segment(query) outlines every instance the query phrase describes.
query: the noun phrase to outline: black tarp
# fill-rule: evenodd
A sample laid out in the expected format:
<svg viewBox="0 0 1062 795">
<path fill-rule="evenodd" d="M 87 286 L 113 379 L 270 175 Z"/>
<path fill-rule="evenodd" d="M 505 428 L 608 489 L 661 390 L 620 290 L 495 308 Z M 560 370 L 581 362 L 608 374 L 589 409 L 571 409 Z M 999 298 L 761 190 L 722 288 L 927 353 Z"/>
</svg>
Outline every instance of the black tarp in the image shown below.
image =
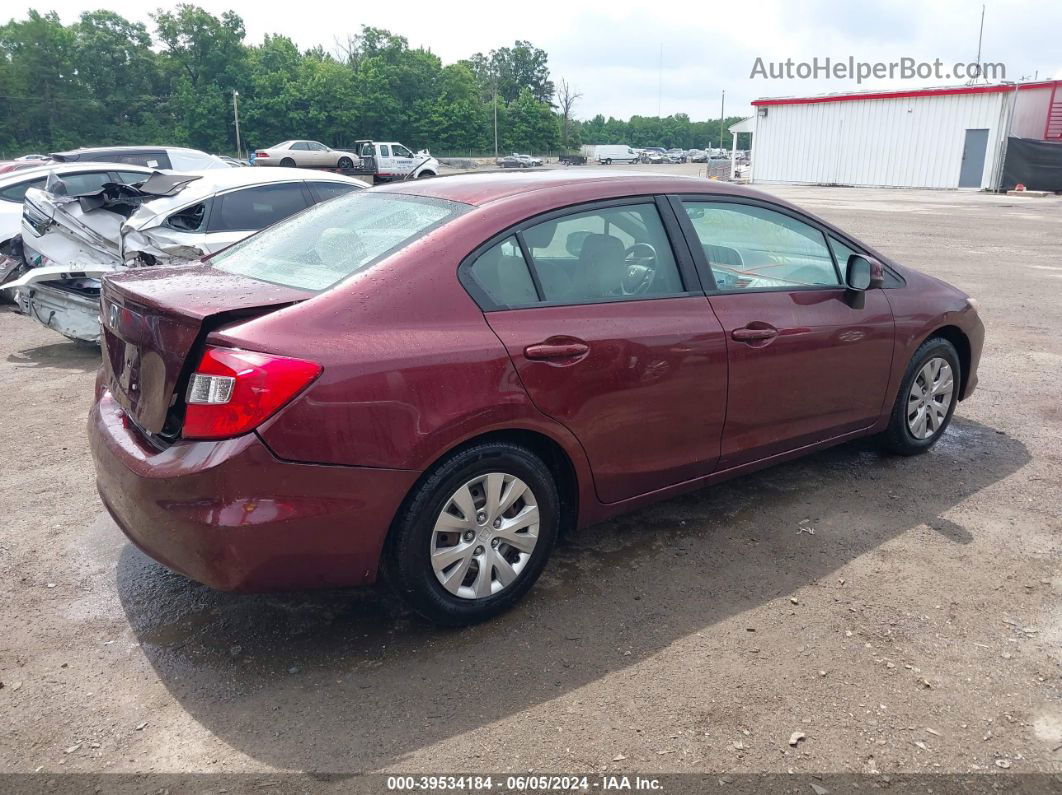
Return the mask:
<svg viewBox="0 0 1062 795">
<path fill-rule="evenodd" d="M 1033 139 L 1010 137 L 1008 140 L 1003 170 L 1001 190 L 1013 190 L 1017 184 L 1023 184 L 1027 190 L 1062 192 L 1062 142 L 1057 143 Z"/>
</svg>

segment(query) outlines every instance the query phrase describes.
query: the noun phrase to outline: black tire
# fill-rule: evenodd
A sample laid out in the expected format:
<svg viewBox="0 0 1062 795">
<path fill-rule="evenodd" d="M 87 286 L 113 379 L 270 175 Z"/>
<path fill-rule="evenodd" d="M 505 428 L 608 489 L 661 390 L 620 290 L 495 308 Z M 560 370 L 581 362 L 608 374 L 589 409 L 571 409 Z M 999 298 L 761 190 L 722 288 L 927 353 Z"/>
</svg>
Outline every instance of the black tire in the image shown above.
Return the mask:
<svg viewBox="0 0 1062 795">
<path fill-rule="evenodd" d="M 530 590 L 546 565 L 557 536 L 560 517 L 559 496 L 553 475 L 541 459 L 523 447 L 505 442 L 485 442 L 459 451 L 436 466 L 414 489 L 405 501 L 392 527 L 385 554 L 386 575 L 392 586 L 413 609 L 432 622 L 447 626 L 464 626 L 487 620 L 511 608 Z M 528 560 L 514 581 L 502 590 L 488 597 L 472 599 L 461 598 L 446 590 L 435 575 L 430 559 L 435 522 L 454 494 L 462 485 L 477 477 L 492 472 L 503 472 L 521 478 L 533 493 L 539 509 L 538 540 Z"/>
<path fill-rule="evenodd" d="M 436 176 L 435 172 L 429 170 L 425 170 L 418 173 L 415 177 L 415 179 L 424 179 L 434 177 Z"/>
<path fill-rule="evenodd" d="M 880 440 L 886 449 L 899 455 L 910 456 L 926 452 L 937 442 L 949 425 L 957 403 L 963 376 L 957 351 L 951 342 L 941 337 L 929 337 L 913 354 L 900 386 L 887 428 L 881 435 Z M 908 400 L 912 387 L 922 368 L 931 358 L 944 358 L 952 369 L 954 383 L 950 405 L 943 421 L 931 436 L 924 439 L 917 438 L 912 434 L 907 422 Z"/>
<path fill-rule="evenodd" d="M 606 158 L 605 163 L 607 165 L 611 165 L 612 163 L 612 159 L 610 158 Z"/>
<path fill-rule="evenodd" d="M 341 157 L 338 162 L 337 167 L 340 169 L 349 169 L 353 168 L 353 161 L 348 157 Z"/>
<path fill-rule="evenodd" d="M 283 167 L 296 167 L 295 161 L 291 158 L 286 157 L 281 160 L 279 165 Z"/>
</svg>

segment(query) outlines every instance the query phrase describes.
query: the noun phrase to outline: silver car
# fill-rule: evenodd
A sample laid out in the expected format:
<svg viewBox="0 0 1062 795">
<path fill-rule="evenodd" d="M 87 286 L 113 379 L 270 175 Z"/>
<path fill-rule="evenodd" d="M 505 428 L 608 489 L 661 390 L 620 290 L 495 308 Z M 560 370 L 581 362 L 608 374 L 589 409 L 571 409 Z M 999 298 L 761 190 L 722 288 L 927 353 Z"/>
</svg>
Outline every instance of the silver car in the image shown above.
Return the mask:
<svg viewBox="0 0 1062 795">
<path fill-rule="evenodd" d="M 320 142 L 308 140 L 289 140 L 266 149 L 256 150 L 253 165 L 258 166 L 333 168 L 349 169 L 358 166 L 360 162 L 359 156 L 352 152 L 331 149 Z"/>
</svg>

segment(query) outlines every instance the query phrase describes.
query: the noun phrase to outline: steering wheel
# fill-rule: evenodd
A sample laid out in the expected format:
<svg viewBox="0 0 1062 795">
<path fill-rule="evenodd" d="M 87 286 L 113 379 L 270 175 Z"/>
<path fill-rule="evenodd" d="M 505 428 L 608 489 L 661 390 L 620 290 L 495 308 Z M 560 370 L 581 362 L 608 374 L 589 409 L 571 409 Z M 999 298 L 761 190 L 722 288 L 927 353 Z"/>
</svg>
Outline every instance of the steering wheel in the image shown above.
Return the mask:
<svg viewBox="0 0 1062 795">
<path fill-rule="evenodd" d="M 624 261 L 626 271 L 621 281 L 620 288 L 623 295 L 636 295 L 645 293 L 651 286 L 655 279 L 658 261 L 656 250 L 652 245 L 645 243 L 635 243 L 626 250 Z"/>
</svg>

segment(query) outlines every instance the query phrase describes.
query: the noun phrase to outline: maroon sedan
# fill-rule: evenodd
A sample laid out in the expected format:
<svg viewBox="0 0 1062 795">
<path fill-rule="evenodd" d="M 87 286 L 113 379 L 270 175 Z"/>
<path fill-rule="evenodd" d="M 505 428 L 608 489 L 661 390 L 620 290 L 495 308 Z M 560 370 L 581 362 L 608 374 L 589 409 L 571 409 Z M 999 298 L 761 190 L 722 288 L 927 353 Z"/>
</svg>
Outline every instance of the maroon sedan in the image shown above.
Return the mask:
<svg viewBox="0 0 1062 795">
<path fill-rule="evenodd" d="M 321 203 L 195 266 L 135 270 L 106 280 L 102 300 L 104 362 L 89 423 L 101 499 L 131 541 L 164 565 L 218 589 L 255 590 L 361 585 L 375 582 L 380 568 L 418 611 L 439 623 L 480 621 L 515 604 L 540 576 L 560 532 L 856 437 L 875 435 L 900 455 L 923 452 L 940 439 L 956 406 L 974 390 L 984 331 L 973 300 L 945 283 L 899 265 L 839 229 L 776 198 L 732 185 L 672 176 L 544 172 L 535 174 L 464 176 L 391 185 Z"/>
</svg>

